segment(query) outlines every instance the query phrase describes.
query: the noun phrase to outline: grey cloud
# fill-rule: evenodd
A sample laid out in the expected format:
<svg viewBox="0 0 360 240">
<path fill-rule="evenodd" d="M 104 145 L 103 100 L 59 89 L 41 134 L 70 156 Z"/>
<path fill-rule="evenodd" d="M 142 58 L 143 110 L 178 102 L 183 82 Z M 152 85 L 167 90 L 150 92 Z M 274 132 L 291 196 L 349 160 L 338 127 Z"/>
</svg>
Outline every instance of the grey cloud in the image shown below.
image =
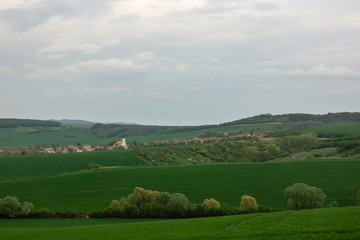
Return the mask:
<svg viewBox="0 0 360 240">
<path fill-rule="evenodd" d="M 108 3 L 113 1 L 111 0 L 103 1 L 99 0 L 89 1 L 81 0 L 77 1 L 73 1 L 67 0 L 68 1 L 55 0 L 51 1 L 45 0 L 41 0 L 35 4 L 27 5 L 21 5 L 17 8 L 5 9 L 0 11 L 0 19 L 9 23 L 15 30 L 20 32 L 24 32 L 32 28 L 40 25 L 44 23 L 52 17 L 60 16 L 65 17 L 69 17 L 81 15 L 88 15 L 99 14 L 109 9 Z"/>
<path fill-rule="evenodd" d="M 268 2 L 257 2 L 254 6 L 255 9 L 265 11 L 270 11 L 277 10 L 278 8 L 278 6 L 272 3 Z"/>
</svg>

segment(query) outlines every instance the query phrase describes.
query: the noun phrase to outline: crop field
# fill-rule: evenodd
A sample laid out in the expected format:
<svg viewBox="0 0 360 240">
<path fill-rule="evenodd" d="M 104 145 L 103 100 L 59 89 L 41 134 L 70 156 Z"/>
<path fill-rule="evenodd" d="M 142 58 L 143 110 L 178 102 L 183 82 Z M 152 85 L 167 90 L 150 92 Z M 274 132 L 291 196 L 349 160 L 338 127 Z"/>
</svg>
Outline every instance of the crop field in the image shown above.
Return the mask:
<svg viewBox="0 0 360 240">
<path fill-rule="evenodd" d="M 164 134 L 135 137 L 129 137 L 128 140 L 131 141 L 146 142 L 148 143 L 156 140 L 158 141 L 169 140 L 174 138 L 177 139 L 189 139 L 197 137 L 201 134 L 210 132 L 213 133 L 228 133 L 228 134 L 236 132 L 242 131 L 245 133 L 251 133 L 252 131 L 261 129 L 262 130 L 269 130 L 274 128 L 274 124 L 250 124 L 246 125 L 241 125 L 227 126 L 215 127 L 213 128 L 194 131 L 187 132 L 183 133 L 169 134 Z"/>
<path fill-rule="evenodd" d="M 46 154 L 18 156 L 0 157 L 0 179 L 20 178 L 27 177 L 50 176 L 64 173 L 65 172 L 73 172 L 87 169 L 89 163 L 91 162 L 103 165 L 104 166 L 124 166 L 147 165 L 144 161 L 137 157 L 133 151 L 129 150 L 115 150 L 111 151 L 101 151 L 77 153 L 70 153 L 64 154 L 60 153 L 52 154 Z"/>
<path fill-rule="evenodd" d="M 93 134 L 82 131 L 79 132 L 71 130 L 71 128 L 62 127 L 57 131 L 53 130 L 46 132 L 34 133 L 20 132 L 13 128 L 0 128 L 0 147 L 28 146 L 32 145 L 43 144 L 50 144 L 52 143 L 62 145 L 68 145 L 80 143 L 84 145 L 85 144 L 104 144 L 117 139 L 98 138 Z"/>
<path fill-rule="evenodd" d="M 120 219 L 90 219 L 34 220 L 30 219 L 21 221 L 15 220 L 0 220 L 0 235 L 2 240 L 15 239 L 34 239 L 38 240 L 47 239 L 85 239 L 87 240 L 96 239 L 172 239 L 270 239 L 274 240 L 281 239 L 305 240 L 312 239 L 360 239 L 360 207 L 346 207 L 344 208 L 333 208 L 309 210 L 254 214 L 220 217 L 154 221 L 126 222 Z M 54 220 L 56 223 L 54 228 Z"/>
<path fill-rule="evenodd" d="M 339 134 L 348 134 L 360 136 L 360 123 L 342 123 L 340 124 L 330 124 L 318 126 L 314 126 L 303 129 L 302 132 L 307 132 L 322 133 L 326 133 L 330 134 L 334 133 Z"/>
<path fill-rule="evenodd" d="M 301 182 L 323 189 L 329 201 L 336 200 L 342 206 L 355 205 L 355 193 L 360 186 L 359 172 L 360 168 L 360 159 L 340 159 L 338 160 L 310 160 L 287 162 L 265 163 L 218 164 L 180 166 L 148 167 L 127 167 L 94 171 L 87 171 L 50 177 L 11 181 L 0 181 L 0 196 L 17 196 L 21 202 L 27 201 L 33 203 L 36 208 L 46 207 L 51 210 L 60 210 L 73 209 L 86 211 L 96 209 L 102 209 L 108 206 L 113 199 L 119 199 L 131 193 L 136 186 L 159 191 L 166 191 L 171 193 L 182 192 L 194 203 L 202 203 L 205 198 L 213 197 L 222 203 L 226 203 L 233 206 L 238 206 L 242 195 L 250 195 L 256 198 L 257 203 L 278 208 L 285 208 L 287 200 L 283 195 L 284 189 L 294 183 Z"/>
</svg>

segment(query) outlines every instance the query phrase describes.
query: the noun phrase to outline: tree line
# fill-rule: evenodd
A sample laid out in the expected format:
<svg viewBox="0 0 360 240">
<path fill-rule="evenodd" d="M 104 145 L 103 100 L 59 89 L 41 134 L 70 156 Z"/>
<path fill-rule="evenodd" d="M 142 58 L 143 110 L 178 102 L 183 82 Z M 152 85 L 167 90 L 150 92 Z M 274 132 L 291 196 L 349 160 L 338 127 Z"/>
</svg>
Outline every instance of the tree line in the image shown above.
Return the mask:
<svg viewBox="0 0 360 240">
<path fill-rule="evenodd" d="M 135 187 L 134 191 L 126 197 L 116 200 L 112 200 L 109 206 L 103 210 L 93 210 L 87 214 L 83 212 L 74 210 L 60 211 L 50 211 L 45 208 L 37 210 L 32 203 L 24 202 L 22 205 L 15 196 L 7 196 L 0 200 L 0 218 L 82 218 L 86 217 L 95 218 L 111 218 L 115 217 L 124 218 L 187 218 L 219 216 L 245 214 L 261 212 L 266 212 L 281 211 L 280 209 L 276 209 L 259 205 L 254 197 L 245 195 L 241 197 L 239 206 L 230 206 L 226 204 L 222 204 L 214 198 L 205 199 L 202 204 L 193 204 L 183 193 L 175 193 L 161 192 L 150 190 L 146 190 L 140 187 Z M 326 200 L 326 196 L 322 189 L 302 183 L 295 183 L 291 186 L 287 187 L 284 191 L 284 195 L 288 200 L 288 209 L 293 210 L 312 209 L 325 207 Z M 360 206 L 360 188 L 356 193 L 356 204 Z M 338 207 L 338 201 L 332 201 L 326 207 Z"/>
</svg>

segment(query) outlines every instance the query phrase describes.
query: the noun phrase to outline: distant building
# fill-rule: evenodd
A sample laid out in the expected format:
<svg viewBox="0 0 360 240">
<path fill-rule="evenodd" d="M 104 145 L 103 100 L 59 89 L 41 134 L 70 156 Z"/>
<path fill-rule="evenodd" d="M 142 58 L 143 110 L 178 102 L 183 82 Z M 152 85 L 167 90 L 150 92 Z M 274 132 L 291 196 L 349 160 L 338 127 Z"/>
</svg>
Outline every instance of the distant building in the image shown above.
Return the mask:
<svg viewBox="0 0 360 240">
<path fill-rule="evenodd" d="M 44 148 L 43 152 L 44 150 L 44 153 L 50 153 L 48 154 L 55 153 L 54 149 L 52 148 Z"/>
<path fill-rule="evenodd" d="M 85 145 L 84 144 L 83 149 L 87 150 L 92 148 L 91 145 L 87 145 L 89 144 Z"/>
<path fill-rule="evenodd" d="M 128 147 L 128 145 L 126 143 L 126 139 L 124 138 L 122 138 L 121 142 L 120 140 L 115 142 L 113 145 L 113 148 L 119 148 L 121 147 L 127 149 Z"/>
</svg>

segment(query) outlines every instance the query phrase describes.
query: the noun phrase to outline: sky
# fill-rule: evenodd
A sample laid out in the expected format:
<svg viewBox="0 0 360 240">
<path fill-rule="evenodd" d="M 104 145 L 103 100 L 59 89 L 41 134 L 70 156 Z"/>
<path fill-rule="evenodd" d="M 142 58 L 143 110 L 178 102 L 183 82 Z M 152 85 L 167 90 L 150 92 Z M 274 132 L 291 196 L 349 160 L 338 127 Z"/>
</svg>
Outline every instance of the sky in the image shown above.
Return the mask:
<svg viewBox="0 0 360 240">
<path fill-rule="evenodd" d="M 221 123 L 265 113 L 277 114 L 296 113 L 360 112 L 360 1 L 356 0 L 277 0 L 265 1 L 243 0 L 114 0 L 0 0 L 0 118 L 53 119 L 82 119 L 97 122 L 127 122 L 150 125 L 196 125 Z"/>
</svg>

